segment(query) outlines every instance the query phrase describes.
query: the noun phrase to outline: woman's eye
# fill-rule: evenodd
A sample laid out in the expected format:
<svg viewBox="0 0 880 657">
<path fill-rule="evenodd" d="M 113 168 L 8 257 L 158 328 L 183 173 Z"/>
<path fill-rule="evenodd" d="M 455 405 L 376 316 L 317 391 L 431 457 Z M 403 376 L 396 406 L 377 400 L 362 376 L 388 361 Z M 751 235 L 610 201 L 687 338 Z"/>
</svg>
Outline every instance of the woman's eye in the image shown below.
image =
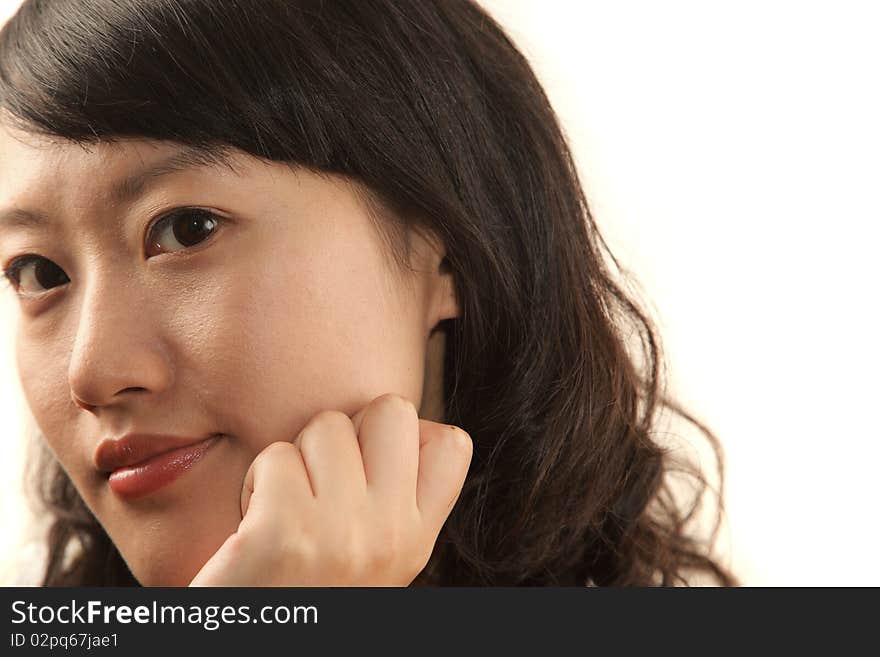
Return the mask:
<svg viewBox="0 0 880 657">
<path fill-rule="evenodd" d="M 190 208 L 174 212 L 156 222 L 150 229 L 147 240 L 147 255 L 151 256 L 163 252 L 170 252 L 192 247 L 208 239 L 215 231 L 220 222 L 219 218 L 210 211 L 197 208 Z M 34 296 L 71 281 L 65 272 L 53 262 L 41 256 L 27 255 L 14 260 L 3 274 L 21 296 Z"/>
<path fill-rule="evenodd" d="M 5 270 L 4 274 L 20 295 L 25 296 L 37 295 L 50 289 L 66 283 L 70 280 L 64 271 L 53 262 L 40 256 L 31 255 L 21 257 L 16 260 Z"/>
<path fill-rule="evenodd" d="M 201 209 L 186 209 L 174 213 L 161 219 L 154 224 L 150 230 L 147 239 L 147 256 L 157 255 L 162 252 L 170 252 L 191 247 L 209 238 L 219 223 L 218 217 L 209 211 Z"/>
</svg>

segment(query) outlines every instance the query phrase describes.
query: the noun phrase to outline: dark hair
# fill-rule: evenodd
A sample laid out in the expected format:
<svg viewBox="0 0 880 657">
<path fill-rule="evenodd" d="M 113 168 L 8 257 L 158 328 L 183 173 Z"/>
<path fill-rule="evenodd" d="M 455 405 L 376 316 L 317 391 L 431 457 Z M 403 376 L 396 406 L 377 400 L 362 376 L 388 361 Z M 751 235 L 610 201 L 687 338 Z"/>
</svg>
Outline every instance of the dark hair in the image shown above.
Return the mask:
<svg viewBox="0 0 880 657">
<path fill-rule="evenodd" d="M 723 513 L 723 456 L 715 435 L 664 395 L 660 342 L 650 319 L 625 286 L 625 276 L 597 230 L 559 122 L 529 64 L 496 22 L 471 0 L 370 0 L 223 0 L 27 0 L 0 33 L 0 106 L 20 128 L 85 144 L 135 138 L 171 140 L 213 151 L 234 146 L 255 156 L 344 176 L 363 185 L 404 229 L 424 229 L 444 240 L 462 315 L 441 323 L 447 339 L 444 371 L 445 421 L 465 428 L 474 440 L 473 462 L 465 486 L 416 584 L 477 585 L 687 585 L 697 575 L 728 586 L 738 582 L 711 554 Z M 56 462 L 42 490 L 55 516 L 49 539 L 50 556 L 44 584 L 137 584 L 117 550 Z M 674 461 L 672 450 L 658 442 L 658 422 L 664 408 L 692 422 L 713 446 L 719 479 L 715 528 L 706 542 L 690 532 L 709 483 L 695 464 Z M 689 474 L 697 494 L 688 506 L 676 501 L 671 474 Z M 63 555 L 75 538 L 83 549 L 68 568 Z"/>
</svg>

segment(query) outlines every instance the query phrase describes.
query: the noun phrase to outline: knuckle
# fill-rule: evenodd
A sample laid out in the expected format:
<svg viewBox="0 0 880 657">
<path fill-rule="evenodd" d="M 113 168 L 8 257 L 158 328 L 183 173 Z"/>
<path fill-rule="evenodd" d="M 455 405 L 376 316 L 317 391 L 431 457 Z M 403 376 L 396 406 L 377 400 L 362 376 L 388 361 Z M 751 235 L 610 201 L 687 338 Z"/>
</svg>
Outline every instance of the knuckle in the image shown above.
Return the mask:
<svg viewBox="0 0 880 657">
<path fill-rule="evenodd" d="M 386 545 L 379 548 L 371 555 L 370 562 L 370 568 L 374 571 L 389 571 L 398 561 L 398 555 L 396 547 L 391 545 Z"/>
<path fill-rule="evenodd" d="M 337 410 L 322 410 L 314 415 L 306 427 L 308 428 L 323 430 L 338 430 L 340 427 L 347 428 L 352 426 L 350 418 L 342 412 Z"/>
<path fill-rule="evenodd" d="M 292 443 L 281 441 L 276 441 L 267 446 L 255 457 L 254 464 L 276 463 L 279 460 L 285 460 L 294 456 L 295 447 Z"/>
<path fill-rule="evenodd" d="M 320 438 L 320 428 L 310 423 L 310 424 L 303 428 L 297 437 L 296 442 L 303 453 L 308 455 L 314 448 L 315 444 Z"/>
<path fill-rule="evenodd" d="M 397 394 L 391 393 L 386 393 L 375 399 L 374 401 L 377 405 L 384 406 L 417 415 L 417 410 L 412 402 L 407 398 Z"/>
<path fill-rule="evenodd" d="M 234 561 L 241 560 L 241 555 L 246 554 L 252 550 L 252 543 L 255 543 L 250 538 L 248 533 L 244 531 L 239 531 L 229 536 L 224 545 L 224 549 L 228 551 Z"/>
<path fill-rule="evenodd" d="M 469 434 L 459 427 L 452 425 L 447 425 L 450 429 L 444 432 L 444 440 L 447 448 L 456 452 L 463 458 L 470 459 L 473 451 L 473 442 Z"/>
<path fill-rule="evenodd" d="M 285 563 L 292 563 L 302 566 L 307 566 L 315 563 L 318 555 L 319 551 L 313 541 L 301 535 L 295 539 L 289 538 L 281 542 L 281 557 Z"/>
<path fill-rule="evenodd" d="M 333 548 L 327 551 L 324 557 L 329 568 L 337 575 L 342 578 L 352 578 L 357 574 L 361 572 L 361 558 L 356 548 L 350 543 L 338 544 Z"/>
<path fill-rule="evenodd" d="M 362 559 L 360 541 L 355 528 L 349 523 L 343 522 L 334 527 L 329 535 L 325 535 L 326 540 L 321 543 L 326 546 L 320 555 L 323 562 L 334 572 L 344 576 L 354 575 L 358 570 Z"/>
<path fill-rule="evenodd" d="M 315 414 L 301 431 L 295 440 L 295 442 L 304 454 L 313 454 L 317 450 L 327 446 L 324 441 L 329 437 L 355 436 L 354 426 L 350 418 L 340 411 L 324 410 Z"/>
<path fill-rule="evenodd" d="M 376 541 L 369 560 L 371 569 L 386 571 L 399 563 L 406 554 L 403 538 L 399 530 L 393 527 L 386 530 L 382 535 L 381 540 Z"/>
<path fill-rule="evenodd" d="M 339 432 L 354 431 L 350 418 L 340 411 L 325 410 L 317 413 L 312 417 L 297 437 L 296 441 L 302 450 L 307 452 L 312 449 L 324 438 L 328 435 L 335 435 Z"/>
</svg>

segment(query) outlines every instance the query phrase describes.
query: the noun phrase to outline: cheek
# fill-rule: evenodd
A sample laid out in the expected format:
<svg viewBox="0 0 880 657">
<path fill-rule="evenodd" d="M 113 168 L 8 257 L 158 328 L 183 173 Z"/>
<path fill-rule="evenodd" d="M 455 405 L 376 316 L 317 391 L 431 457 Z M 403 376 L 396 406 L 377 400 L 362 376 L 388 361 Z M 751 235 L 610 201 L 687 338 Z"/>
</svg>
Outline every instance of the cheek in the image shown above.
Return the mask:
<svg viewBox="0 0 880 657">
<path fill-rule="evenodd" d="M 255 452 L 272 441 L 292 439 L 316 412 L 331 409 L 352 414 L 383 393 L 393 392 L 407 396 L 419 407 L 422 390 L 425 345 L 414 308 L 399 302 L 380 260 L 364 251 L 343 257 L 308 257 L 277 260 L 270 276 L 265 270 L 237 277 L 211 305 L 215 318 L 210 324 L 213 335 L 204 336 L 204 343 L 210 346 L 211 380 L 222 382 L 218 392 L 237 415 L 229 420 L 240 428 Z"/>
<path fill-rule="evenodd" d="M 72 403 L 67 382 L 67 356 L 59 350 L 55 344 L 37 343 L 26 340 L 20 331 L 16 340 L 16 360 L 21 388 L 29 409 L 38 428 L 46 439 L 49 446 L 67 470 L 77 470 L 76 446 L 68 434 L 71 426 L 72 414 L 75 408 Z"/>
</svg>

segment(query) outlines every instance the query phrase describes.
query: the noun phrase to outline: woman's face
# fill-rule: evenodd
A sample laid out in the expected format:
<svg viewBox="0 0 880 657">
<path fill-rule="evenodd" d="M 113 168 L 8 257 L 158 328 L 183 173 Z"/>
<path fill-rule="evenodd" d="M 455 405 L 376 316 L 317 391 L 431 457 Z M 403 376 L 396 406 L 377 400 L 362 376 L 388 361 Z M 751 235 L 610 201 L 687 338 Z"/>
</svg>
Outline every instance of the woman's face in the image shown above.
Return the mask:
<svg viewBox="0 0 880 657">
<path fill-rule="evenodd" d="M 180 152 L 177 143 L 134 140 L 82 148 L 69 142 L 41 140 L 0 123 L 0 260 L 4 268 L 27 253 L 37 256 L 18 271 L 20 310 L 16 354 L 23 391 L 38 426 L 79 491 L 143 585 L 185 585 L 239 524 L 241 483 L 252 460 L 270 442 L 293 439 L 315 412 L 330 408 L 352 415 L 382 393 L 391 392 L 410 398 L 426 419 L 441 419 L 442 332 L 430 333 L 438 321 L 458 314 L 450 275 L 439 268 L 444 251 L 414 234 L 411 281 L 395 269 L 364 205 L 342 178 L 329 179 L 233 151 L 232 169 L 221 165 L 190 166 L 179 171 L 157 170 L 137 184 L 120 184 Z M 191 437 L 224 434 L 189 471 L 152 493 L 133 498 L 117 494 L 95 462 L 99 442 L 136 432 Z M 197 207 L 213 214 L 189 214 L 154 224 L 170 210 Z M 40 222 L 7 213 L 14 208 L 45 217 Z"/>
</svg>

